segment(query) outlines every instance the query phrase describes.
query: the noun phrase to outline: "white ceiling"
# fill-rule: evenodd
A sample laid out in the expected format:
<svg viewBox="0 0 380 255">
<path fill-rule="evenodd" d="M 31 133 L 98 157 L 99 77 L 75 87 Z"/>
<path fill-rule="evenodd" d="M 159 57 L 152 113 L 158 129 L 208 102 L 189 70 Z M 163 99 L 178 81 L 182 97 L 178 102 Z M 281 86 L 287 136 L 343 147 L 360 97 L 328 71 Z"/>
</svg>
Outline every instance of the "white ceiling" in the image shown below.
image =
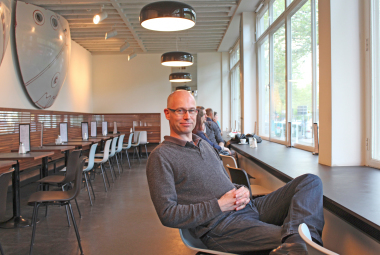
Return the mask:
<svg viewBox="0 0 380 255">
<path fill-rule="evenodd" d="M 223 42 L 223 52 L 227 46 L 231 47 L 234 42 L 229 41 L 237 39 L 239 26 L 234 25 L 233 29 L 229 25 L 233 16 L 237 16 L 236 11 L 241 2 L 257 3 L 260 0 L 244 0 L 240 1 L 236 0 L 183 0 L 182 2 L 189 4 L 195 9 L 197 16 L 196 25 L 192 28 L 188 30 L 177 32 L 157 32 L 144 29 L 139 22 L 139 16 L 140 10 L 147 4 L 158 0 L 39 0 L 23 0 L 26 2 L 34 4 L 55 12 L 61 15 L 67 19 L 70 25 L 72 39 L 85 48 L 94 54 L 120 54 L 119 49 L 122 44 L 126 41 L 131 45 L 124 53 L 130 53 L 134 51 L 138 53 L 161 53 L 176 50 L 178 45 L 178 50 L 193 53 L 218 51 L 228 28 L 232 31 L 232 40 L 228 35 L 228 41 Z M 104 5 L 104 9 L 108 14 L 108 18 L 96 25 L 92 21 L 94 15 L 100 12 L 100 8 Z M 106 32 L 111 30 L 114 25 L 119 34 L 114 38 L 106 40 L 104 38 Z"/>
</svg>

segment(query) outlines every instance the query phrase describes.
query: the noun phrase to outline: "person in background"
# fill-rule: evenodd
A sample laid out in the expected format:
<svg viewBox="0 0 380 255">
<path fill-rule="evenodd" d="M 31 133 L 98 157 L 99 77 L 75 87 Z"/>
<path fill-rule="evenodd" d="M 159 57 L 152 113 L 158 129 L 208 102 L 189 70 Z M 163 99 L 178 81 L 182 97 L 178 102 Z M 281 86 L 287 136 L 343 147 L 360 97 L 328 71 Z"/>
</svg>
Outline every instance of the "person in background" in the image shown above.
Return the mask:
<svg viewBox="0 0 380 255">
<path fill-rule="evenodd" d="M 219 117 L 217 114 L 217 112 L 214 112 L 213 122 L 214 120 L 215 124 L 216 122 L 218 126 L 220 131 L 221 135 L 223 135 L 223 132 L 221 130 L 221 126 L 218 119 Z"/>
<path fill-rule="evenodd" d="M 323 207 L 323 189 L 321 180 L 318 176 L 311 174 L 300 175 L 280 188 L 265 196 L 251 199 L 249 191 L 246 187 L 232 183 L 217 152 L 206 141 L 191 133 L 196 124 L 197 112 L 195 98 L 185 90 L 178 90 L 169 95 L 164 113 L 170 127 L 170 136 L 165 136 L 165 140 L 152 151 L 147 161 L 146 172 L 151 198 L 161 223 L 165 226 L 173 228 L 189 229 L 193 237 L 199 238 L 209 249 L 240 254 L 255 251 L 271 250 L 270 255 L 307 255 L 307 246 L 298 233 L 298 227 L 300 223 L 306 223 L 310 230 L 312 239 L 322 245 L 321 236 L 324 224 Z"/>
<path fill-rule="evenodd" d="M 194 134 L 195 134 L 201 138 L 209 143 L 213 148 L 217 150 L 219 154 L 227 155 L 231 155 L 231 151 L 228 148 L 219 146 L 219 145 L 212 142 L 208 139 L 206 132 L 206 127 L 205 122 L 206 116 L 204 112 L 204 110 L 199 110 L 197 115 L 196 122 L 195 126 L 192 132 Z"/>
<path fill-rule="evenodd" d="M 222 147 L 225 147 L 224 140 L 221 135 L 221 132 L 219 127 L 218 124 L 212 121 L 213 115 L 213 110 L 210 108 L 208 108 L 204 111 L 207 116 L 206 117 L 205 123 L 207 126 L 206 133 L 209 138 L 212 142 L 217 144 Z"/>
</svg>

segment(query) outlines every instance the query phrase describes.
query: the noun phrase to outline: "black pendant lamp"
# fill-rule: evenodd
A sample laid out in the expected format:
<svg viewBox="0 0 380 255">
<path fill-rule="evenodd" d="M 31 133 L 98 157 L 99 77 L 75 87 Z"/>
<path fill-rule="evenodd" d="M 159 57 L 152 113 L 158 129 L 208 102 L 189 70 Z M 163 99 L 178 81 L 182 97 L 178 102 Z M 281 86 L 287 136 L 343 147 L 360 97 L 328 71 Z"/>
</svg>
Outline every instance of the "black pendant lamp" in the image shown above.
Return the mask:
<svg viewBox="0 0 380 255">
<path fill-rule="evenodd" d="M 177 72 L 179 73 L 171 73 L 169 77 L 170 82 L 191 82 L 192 80 L 191 74 L 189 73 L 181 72 Z"/>
<path fill-rule="evenodd" d="M 196 15 L 195 11 L 191 6 L 181 2 L 171 1 L 161 1 L 148 4 L 141 9 L 139 18 L 141 26 L 145 28 L 150 30 L 161 31 L 176 31 L 185 30 L 190 28 L 194 26 L 196 21 Z"/>
<path fill-rule="evenodd" d="M 177 51 L 172 51 L 174 52 L 169 52 L 162 54 L 161 59 L 161 64 L 165 66 L 178 67 L 189 66 L 193 65 L 194 58 L 193 57 L 190 53 Z"/>
</svg>

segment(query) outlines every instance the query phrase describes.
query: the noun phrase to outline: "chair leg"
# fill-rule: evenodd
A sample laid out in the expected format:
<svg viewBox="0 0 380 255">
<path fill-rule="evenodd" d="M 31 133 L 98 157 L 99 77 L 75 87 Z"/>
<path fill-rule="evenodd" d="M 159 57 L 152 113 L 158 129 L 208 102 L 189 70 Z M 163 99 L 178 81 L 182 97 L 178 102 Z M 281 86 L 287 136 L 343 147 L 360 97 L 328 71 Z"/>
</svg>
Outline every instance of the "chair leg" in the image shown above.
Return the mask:
<svg viewBox="0 0 380 255">
<path fill-rule="evenodd" d="M 36 225 L 36 221 L 38 213 L 38 211 L 40 204 L 39 205 L 36 201 L 33 209 L 32 224 L 32 235 L 30 247 L 29 255 L 32 255 L 32 251 L 34 243 L 35 235 Z"/>
<path fill-rule="evenodd" d="M 105 190 L 107 193 L 107 189 L 105 180 L 105 176 L 103 168 L 103 164 L 100 165 L 100 166 L 103 178 Z"/>
<path fill-rule="evenodd" d="M 76 234 L 77 239 L 78 243 L 81 253 L 82 255 L 83 253 L 82 247 L 81 245 L 81 241 L 79 233 L 76 222 L 74 216 L 71 204 L 69 201 L 68 205 L 70 209 L 71 216 L 73 223 Z"/>
<path fill-rule="evenodd" d="M 129 156 L 128 150 L 126 150 L 127 160 L 128 160 L 129 168 L 131 169 L 130 161 Z"/>
<path fill-rule="evenodd" d="M 108 162 L 109 164 L 111 175 L 113 183 L 116 181 L 114 179 L 113 168 L 110 161 L 111 161 L 111 158 L 109 158 Z"/>
<path fill-rule="evenodd" d="M 121 175 L 120 167 L 119 166 L 119 161 L 118 156 L 119 155 L 115 154 L 116 163 L 118 168 L 119 176 Z"/>
<path fill-rule="evenodd" d="M 4 255 L 4 252 L 2 248 L 1 243 L 0 244 L 0 251 L 1 255 Z"/>
<path fill-rule="evenodd" d="M 69 227 L 71 226 L 70 222 L 69 213 L 67 205 L 65 207 L 68 224 L 68 228 Z M 60 187 L 62 188 L 62 192 L 63 190 L 64 192 L 65 186 Z"/>
<path fill-rule="evenodd" d="M 85 182 L 87 187 L 88 195 L 89 195 L 90 205 L 93 206 L 93 205 L 92 201 L 89 187 L 88 182 L 87 174 L 88 173 L 84 172 L 83 173 L 85 180 Z"/>
<path fill-rule="evenodd" d="M 81 212 L 76 198 L 74 199 L 76 204 L 77 208 L 80 218 L 82 218 Z"/>
<path fill-rule="evenodd" d="M 108 183 L 108 184 L 110 188 L 110 184 L 106 169 L 105 165 L 103 163 L 102 167 L 103 166 L 104 173 Z"/>
<path fill-rule="evenodd" d="M 120 163 L 122 171 L 123 172 L 124 172 L 123 165 L 122 156 L 122 152 L 121 152 L 117 155 L 119 155 Z"/>
<path fill-rule="evenodd" d="M 88 178 L 90 185 L 94 198 L 95 199 L 96 199 L 92 184 L 90 176 L 90 173 L 88 173 Z"/>
</svg>

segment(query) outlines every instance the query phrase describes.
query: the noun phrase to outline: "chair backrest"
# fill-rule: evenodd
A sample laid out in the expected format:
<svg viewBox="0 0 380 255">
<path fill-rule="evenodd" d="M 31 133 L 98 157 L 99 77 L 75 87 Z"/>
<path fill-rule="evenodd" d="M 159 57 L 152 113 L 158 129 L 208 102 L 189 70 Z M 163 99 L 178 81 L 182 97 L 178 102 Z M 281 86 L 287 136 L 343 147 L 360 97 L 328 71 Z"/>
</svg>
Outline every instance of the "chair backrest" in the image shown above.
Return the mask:
<svg viewBox="0 0 380 255">
<path fill-rule="evenodd" d="M 111 148 L 111 152 L 109 156 L 112 157 L 115 155 L 117 142 L 118 138 L 119 137 L 114 137 L 112 140 Z"/>
<path fill-rule="evenodd" d="M 81 153 L 83 151 L 79 150 L 73 150 L 69 155 L 67 164 L 66 169 L 66 173 L 65 178 L 62 182 L 62 184 L 68 183 L 73 181 L 75 179 L 76 169 L 78 165 L 78 161 Z"/>
<path fill-rule="evenodd" d="M 231 181 L 236 184 L 245 185 L 249 190 L 252 197 L 252 192 L 251 190 L 249 178 L 245 170 L 239 168 L 235 168 L 228 165 L 227 166 L 228 170 L 230 173 L 231 177 Z"/>
<path fill-rule="evenodd" d="M 127 146 L 125 147 L 124 148 L 124 149 L 128 149 L 131 148 L 132 140 L 134 133 L 130 133 Z"/>
<path fill-rule="evenodd" d="M 110 139 L 108 140 L 107 140 L 104 146 L 103 157 L 102 161 L 100 162 L 96 162 L 99 163 L 103 163 L 107 161 L 109 157 L 110 148 L 111 142 L 112 140 Z"/>
<path fill-rule="evenodd" d="M 93 169 L 94 164 L 94 160 L 97 146 L 98 144 L 96 143 L 92 145 L 90 150 L 88 160 L 88 164 L 86 168 L 85 167 L 84 171 L 91 171 L 89 170 Z"/>
<path fill-rule="evenodd" d="M 191 234 L 188 229 L 179 229 L 180 235 L 183 242 L 186 246 L 192 250 L 198 251 L 201 252 L 208 254 L 213 254 L 228 255 L 232 255 L 232 253 L 228 253 L 217 251 L 210 250 L 204 245 L 200 239 L 194 238 Z"/>
<path fill-rule="evenodd" d="M 116 151 L 117 153 L 121 152 L 123 145 L 125 135 L 123 134 L 124 135 L 120 135 L 118 141 L 118 145 Z"/>
<path fill-rule="evenodd" d="M 301 225 L 300 223 L 298 230 L 301 237 L 305 242 L 308 250 L 308 254 L 311 255 L 338 255 L 338 254 L 327 249 L 323 247 L 312 241 L 312 240 L 308 226 L 304 223 L 302 223 Z"/>
<path fill-rule="evenodd" d="M 69 196 L 70 197 L 66 200 L 72 200 L 76 198 L 79 194 L 81 189 L 82 179 L 83 168 L 85 163 L 86 158 L 87 157 L 83 156 L 79 158 L 78 161 L 75 173 L 75 177 L 73 181 L 74 183 L 74 187 L 68 191 L 64 191 L 64 192 L 68 192 Z"/>
<path fill-rule="evenodd" d="M 140 131 L 135 131 L 134 139 L 134 143 L 138 145 L 140 144 Z"/>
<path fill-rule="evenodd" d="M 227 164 L 228 165 L 232 167 L 237 168 L 238 168 L 237 163 L 234 157 L 230 156 L 228 156 L 220 154 L 221 159 L 222 157 L 223 164 L 227 172 L 228 172 Z"/>
<path fill-rule="evenodd" d="M 7 197 L 8 185 L 12 175 L 12 172 L 8 172 L 0 174 L 0 219 L 4 217 L 6 209 L 6 201 Z"/>
<path fill-rule="evenodd" d="M 148 143 L 147 138 L 147 131 L 141 131 L 139 132 L 140 136 L 140 144 L 141 144 L 143 145 Z"/>
</svg>

